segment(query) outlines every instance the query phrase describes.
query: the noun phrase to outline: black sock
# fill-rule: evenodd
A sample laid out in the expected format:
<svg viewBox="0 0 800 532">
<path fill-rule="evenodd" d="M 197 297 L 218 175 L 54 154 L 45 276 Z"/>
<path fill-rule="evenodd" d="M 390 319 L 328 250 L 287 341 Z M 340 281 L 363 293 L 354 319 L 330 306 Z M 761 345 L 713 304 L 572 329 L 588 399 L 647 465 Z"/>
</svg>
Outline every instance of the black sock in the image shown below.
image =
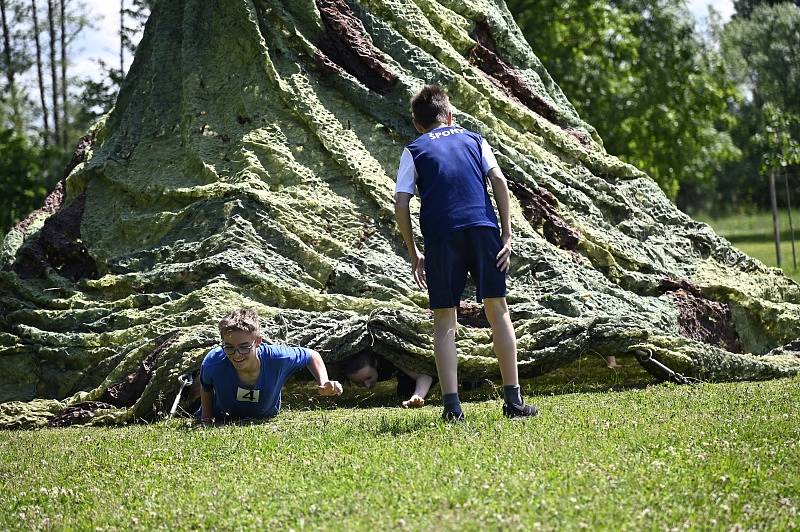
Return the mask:
<svg viewBox="0 0 800 532">
<path fill-rule="evenodd" d="M 520 385 L 504 385 L 503 390 L 506 403 L 511 404 L 518 405 L 522 405 L 523 403 L 520 392 Z"/>
<path fill-rule="evenodd" d="M 457 414 L 463 413 L 462 411 L 461 404 L 458 393 L 452 393 L 448 394 L 443 394 L 442 399 L 445 413 L 451 412 Z"/>
</svg>

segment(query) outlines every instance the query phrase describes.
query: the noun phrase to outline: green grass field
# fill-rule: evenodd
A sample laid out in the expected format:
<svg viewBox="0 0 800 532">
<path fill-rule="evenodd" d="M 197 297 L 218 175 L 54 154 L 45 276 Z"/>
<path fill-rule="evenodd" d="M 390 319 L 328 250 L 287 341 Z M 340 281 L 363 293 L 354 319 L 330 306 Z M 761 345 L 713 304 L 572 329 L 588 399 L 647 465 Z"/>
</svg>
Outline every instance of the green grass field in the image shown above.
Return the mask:
<svg viewBox="0 0 800 532">
<path fill-rule="evenodd" d="M 308 400 L 299 386 L 285 394 L 290 404 L 275 421 L 256 425 L 197 428 L 185 419 L 116 428 L 78 428 L 0 433 L 0 529 L 252 528 L 279 529 L 576 529 L 768 528 L 778 530 L 796 529 L 800 520 L 800 378 L 757 383 L 644 386 L 652 380 L 633 363 L 619 372 L 604 369 L 598 358 L 584 360 L 545 378 L 526 382 L 526 393 L 538 388 L 534 401 L 543 413 L 536 419 L 512 422 L 502 418 L 495 390 L 487 385 L 471 393 L 473 400 L 464 405 L 470 419 L 459 425 L 442 425 L 436 405 L 413 411 L 385 407 L 351 408 L 357 404 L 393 402 L 386 389 L 344 397 L 344 408 Z M 576 387 L 595 391 L 569 394 Z"/>
<path fill-rule="evenodd" d="M 310 395 L 307 384 L 298 383 L 284 390 L 284 410 L 277 419 L 263 424 L 201 428 L 184 419 L 112 428 L 78 427 L 43 431 L 0 431 L 0 529 L 271 529 L 372 529 L 449 530 L 550 529 L 665 530 L 690 529 L 736 530 L 747 529 L 799 530 L 800 522 L 800 377 L 766 382 L 680 386 L 658 384 L 632 360 L 621 358 L 622 370 L 608 370 L 599 356 L 589 356 L 545 376 L 524 382 L 524 391 L 542 411 L 537 419 L 514 422 L 502 418 L 499 388 L 490 383 L 463 394 L 468 421 L 454 426 L 440 423 L 436 387 L 427 407 L 412 412 L 385 406 L 397 403 L 387 382 L 375 391 L 348 388 L 336 403 Z M 761 222 L 741 218 L 710 222 L 742 249 L 768 263 L 771 240 L 758 237 Z"/>
<path fill-rule="evenodd" d="M 717 233 L 725 237 L 736 247 L 751 256 L 758 259 L 768 266 L 777 267 L 776 253 L 774 244 L 772 215 L 768 212 L 753 214 L 731 216 L 719 219 L 713 219 L 702 217 L 697 218 L 712 226 Z M 794 267 L 788 211 L 780 211 L 779 222 L 781 237 L 782 268 L 785 273 L 796 281 L 800 283 L 800 269 Z M 800 211 L 793 209 L 792 218 L 795 231 L 795 254 L 799 266 L 800 264 Z"/>
</svg>

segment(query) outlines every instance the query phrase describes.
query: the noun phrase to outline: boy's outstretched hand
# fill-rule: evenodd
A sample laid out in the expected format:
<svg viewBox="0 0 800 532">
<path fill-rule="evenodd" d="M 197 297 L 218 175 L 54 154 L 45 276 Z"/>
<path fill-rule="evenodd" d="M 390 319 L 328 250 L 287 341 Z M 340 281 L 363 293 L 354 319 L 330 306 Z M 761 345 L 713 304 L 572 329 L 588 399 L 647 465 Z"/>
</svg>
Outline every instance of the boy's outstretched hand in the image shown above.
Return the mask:
<svg viewBox="0 0 800 532">
<path fill-rule="evenodd" d="M 419 408 L 424 406 L 425 401 L 420 395 L 414 394 L 411 398 L 407 400 L 402 402 L 402 406 L 405 408 Z"/>
<path fill-rule="evenodd" d="M 337 396 L 342 394 L 343 388 L 341 384 L 337 381 L 331 381 L 329 380 L 318 386 L 318 390 L 320 395 L 325 396 Z"/>
</svg>

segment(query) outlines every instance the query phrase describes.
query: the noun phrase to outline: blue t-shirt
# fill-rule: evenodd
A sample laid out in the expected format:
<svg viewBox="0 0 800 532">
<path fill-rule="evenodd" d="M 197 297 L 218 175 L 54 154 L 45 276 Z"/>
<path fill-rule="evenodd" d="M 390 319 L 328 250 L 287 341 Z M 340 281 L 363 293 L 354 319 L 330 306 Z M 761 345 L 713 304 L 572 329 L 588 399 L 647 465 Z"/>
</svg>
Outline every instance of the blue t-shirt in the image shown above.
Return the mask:
<svg viewBox="0 0 800 532">
<path fill-rule="evenodd" d="M 457 126 L 445 126 L 430 131 L 421 135 L 406 147 L 412 156 L 417 176 L 416 185 L 421 200 L 420 219 L 421 232 L 426 239 L 443 237 L 450 233 L 468 228 L 484 226 L 500 228 L 488 193 L 486 175 L 488 169 L 483 156 L 483 138 L 478 134 Z"/>
<path fill-rule="evenodd" d="M 257 353 L 261 362 L 260 373 L 257 382 L 251 386 L 244 386 L 239 380 L 235 369 L 221 347 L 214 348 L 205 357 L 201 365 L 200 380 L 205 391 L 213 391 L 213 415 L 218 417 L 226 413 L 231 416 L 239 418 L 263 418 L 277 415 L 281 405 L 281 390 L 287 379 L 296 371 L 307 366 L 311 359 L 310 351 L 304 348 L 263 344 L 258 347 Z"/>
</svg>

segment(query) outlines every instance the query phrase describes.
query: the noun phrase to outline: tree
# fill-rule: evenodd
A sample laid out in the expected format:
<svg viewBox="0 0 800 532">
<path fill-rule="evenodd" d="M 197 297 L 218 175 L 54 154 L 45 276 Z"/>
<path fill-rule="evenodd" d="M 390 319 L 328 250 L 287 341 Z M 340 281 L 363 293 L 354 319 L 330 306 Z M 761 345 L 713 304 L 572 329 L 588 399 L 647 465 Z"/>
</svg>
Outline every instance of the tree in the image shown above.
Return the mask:
<svg viewBox="0 0 800 532">
<path fill-rule="evenodd" d="M 147 0 L 130 0 L 126 6 L 126 0 L 120 0 L 120 25 L 119 29 L 120 45 L 120 79 L 124 76 L 125 60 L 125 52 L 133 53 L 136 48 L 135 38 L 140 34 L 149 15 L 151 6 L 151 1 Z"/>
<path fill-rule="evenodd" d="M 721 166 L 738 158 L 739 153 L 727 132 L 731 125 L 728 116 L 729 105 L 738 98 L 735 88 L 726 78 L 719 55 L 697 35 L 682 0 L 618 0 L 610 2 L 591 1 L 511 0 L 509 6 L 534 50 L 583 116 L 598 129 L 608 150 L 648 172 L 683 209 L 705 207 Z"/>
<path fill-rule="evenodd" d="M 253 306 L 264 318 L 266 336 L 316 349 L 331 363 L 368 349 L 413 370 L 433 371 L 431 327 L 426 296 L 416 289 L 393 214 L 393 176 L 403 145 L 417 136 L 409 120 L 408 98 L 427 81 L 447 87 L 459 123 L 481 133 L 491 143 L 512 190 L 515 255 L 509 287 L 509 310 L 517 329 L 522 376 L 534 376 L 573 362 L 585 353 L 635 357 L 657 377 L 686 381 L 663 367 L 705 380 L 760 379 L 799 373 L 800 286 L 741 253 L 707 227 L 679 211 L 645 174 L 604 151 L 592 128 L 579 117 L 522 38 L 502 4 L 473 1 L 447 2 L 454 12 L 441 17 L 439 4 L 373 0 L 354 10 L 346 0 L 318 0 L 312 15 L 306 2 L 186 0 L 182 2 L 158 2 L 112 112 L 91 132 L 67 169 L 65 193 L 48 200 L 54 212 L 35 214 L 40 231 L 13 230 L 0 253 L 0 347 L 15 355 L 0 357 L 0 391 L 5 399 L 41 399 L 36 403 L 0 407 L 3 424 L 78 422 L 94 409 L 93 421 L 121 421 L 156 417 L 177 389 L 176 375 L 195 369 L 218 335 L 214 323 L 218 313 L 232 306 Z M 459 373 L 465 379 L 498 376 L 488 332 L 472 291 L 466 293 L 457 340 L 462 356 Z"/>
<path fill-rule="evenodd" d="M 15 92 L 15 85 L 14 78 L 15 76 L 14 67 L 12 63 L 11 55 L 10 32 L 7 17 L 6 0 L 0 0 L 0 12 L 2 19 L 3 41 L 3 56 L 5 63 L 5 67 L 9 90 L 13 93 Z"/>
<path fill-rule="evenodd" d="M 49 115 L 46 100 L 46 94 L 44 84 L 43 66 L 40 39 L 40 31 L 38 17 L 37 0 L 31 0 L 31 8 L 34 42 L 35 40 L 37 77 L 44 132 L 43 139 L 45 147 L 49 144 L 50 136 Z"/>
<path fill-rule="evenodd" d="M 150 13 L 152 2 L 144 0 L 130 0 L 127 5 L 125 0 L 121 0 L 119 14 L 119 67 L 115 68 L 101 60 L 96 61 L 103 75 L 99 80 L 84 80 L 80 98 L 81 110 L 80 119 L 85 123 L 91 123 L 111 109 L 124 78 L 125 58 L 126 54 L 135 52 L 138 38 Z"/>
<path fill-rule="evenodd" d="M 752 9 L 747 17 L 737 17 L 728 24 L 721 33 L 721 43 L 729 76 L 743 87 L 749 97 L 738 104 L 736 110 L 739 125 L 733 132 L 737 145 L 742 146 L 744 156 L 741 163 L 728 169 L 725 177 L 730 187 L 737 189 L 760 205 L 767 206 L 767 188 L 764 183 L 762 166 L 765 154 L 775 153 L 771 143 L 767 141 L 775 130 L 773 117 L 782 114 L 785 118 L 786 135 L 793 141 L 800 139 L 800 122 L 796 119 L 800 114 L 800 38 L 800 8 L 790 3 L 771 5 L 765 3 Z M 787 171 L 796 173 L 796 164 L 789 163 Z"/>
<path fill-rule="evenodd" d="M 67 92 L 68 79 L 67 76 L 67 54 L 66 7 L 66 0 L 59 0 L 60 15 L 59 18 L 60 26 L 61 78 L 61 101 L 63 117 L 62 124 L 62 130 L 63 132 L 61 141 L 63 149 L 67 149 L 68 141 L 69 119 L 69 114 Z"/>
<path fill-rule="evenodd" d="M 1 0 L 0 5 L 0 30 L 2 30 L 2 60 L 0 60 L 0 68 L 5 79 L 5 84 L 0 97 L 0 105 L 8 105 L 11 111 L 10 115 L 6 115 L 6 119 L 10 121 L 14 129 L 21 132 L 25 130 L 28 119 L 26 111 L 26 92 L 18 81 L 18 77 L 31 66 L 31 57 L 28 49 L 27 34 L 21 26 L 21 21 L 26 17 L 26 9 L 24 4 L 18 0 Z"/>
<path fill-rule="evenodd" d="M 52 110 L 54 126 L 54 144 L 59 145 L 61 141 L 61 131 L 59 113 L 59 87 L 57 71 L 58 65 L 56 57 L 57 39 L 54 0 L 47 0 L 48 12 L 49 44 L 50 62 L 51 82 Z"/>
<path fill-rule="evenodd" d="M 0 129 L 0 188 L 4 196 L 14 198 L 14 203 L 5 203 L 0 211 L 0 227 L 9 227 L 35 209 L 39 207 L 46 193 L 45 184 L 41 177 L 40 156 L 40 151 L 14 129 Z"/>
<path fill-rule="evenodd" d="M 45 190 L 55 184 L 62 176 L 64 166 L 71 155 L 65 147 L 80 138 L 90 122 L 75 123 L 73 117 L 82 116 L 77 107 L 72 108 L 69 90 L 69 62 L 70 42 L 85 28 L 86 18 L 82 11 L 86 6 L 77 0 L 50 2 L 44 29 L 40 24 L 40 3 L 35 0 L 4 0 L 1 6 L 6 17 L 0 42 L 0 70 L 3 88 L 0 103 L 0 130 L 12 130 L 20 137 L 29 139 L 22 145 L 16 137 L 7 139 L 8 145 L 4 146 L 7 160 L 26 161 L 35 155 L 37 172 L 34 180 L 18 179 L 17 185 L 7 187 L 0 199 L 0 210 L 7 215 L 0 218 L 0 229 L 7 230 L 29 211 L 31 205 L 40 203 Z M 42 29 L 48 33 L 49 82 L 46 76 L 41 37 Z M 59 135 L 51 130 L 50 116 L 59 120 Z M 38 91 L 38 98 L 28 98 L 27 90 Z M 24 165 L 21 171 L 25 176 L 30 168 Z"/>
<path fill-rule="evenodd" d="M 757 7 L 747 19 L 736 19 L 726 26 L 723 35 L 723 46 L 726 53 L 730 70 L 737 80 L 753 92 L 753 101 L 770 102 L 778 108 L 800 116 L 800 32 L 800 8 L 789 3 L 783 3 L 774 6 L 764 5 Z"/>
<path fill-rule="evenodd" d="M 734 0 L 733 3 L 735 14 L 733 16 L 746 18 L 750 16 L 754 10 L 760 6 L 770 6 L 790 2 L 787 0 Z M 794 5 L 800 7 L 800 0 L 793 0 Z"/>
</svg>

